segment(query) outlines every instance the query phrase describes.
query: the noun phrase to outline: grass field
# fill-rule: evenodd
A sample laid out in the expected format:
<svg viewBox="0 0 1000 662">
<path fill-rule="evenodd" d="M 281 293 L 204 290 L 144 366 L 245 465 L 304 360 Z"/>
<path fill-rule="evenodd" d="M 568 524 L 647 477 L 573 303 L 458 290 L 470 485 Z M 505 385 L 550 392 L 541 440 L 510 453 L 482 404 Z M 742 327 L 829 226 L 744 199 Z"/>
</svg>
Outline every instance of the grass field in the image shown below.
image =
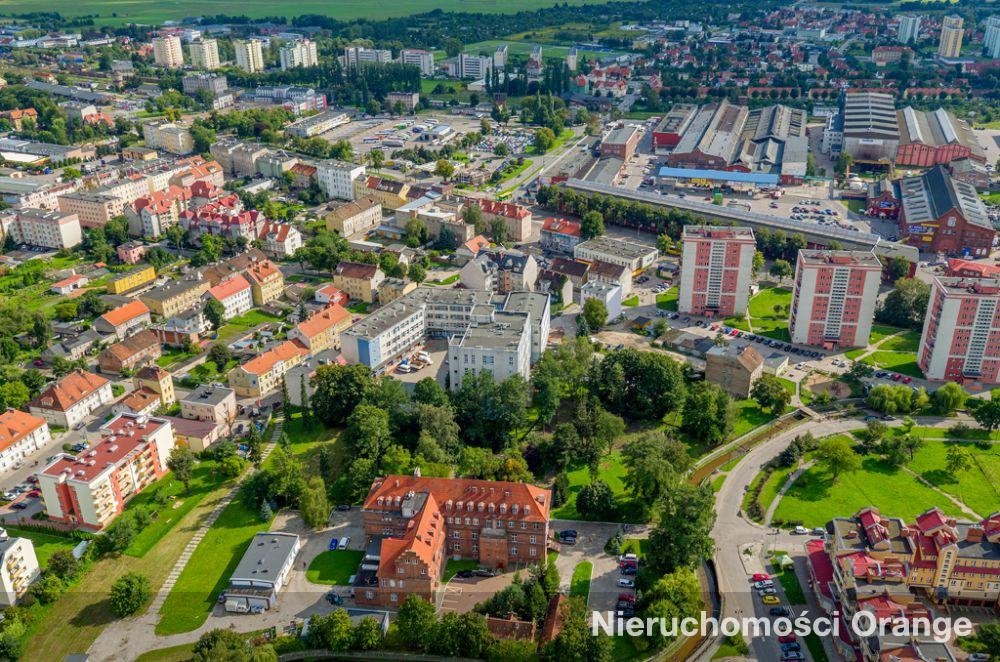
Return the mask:
<svg viewBox="0 0 1000 662">
<path fill-rule="evenodd" d="M 306 574 L 308 580 L 313 583 L 335 585 L 347 585 L 351 576 L 355 574 L 365 553 L 357 550 L 339 550 L 319 553 L 309 565 Z"/>
<path fill-rule="evenodd" d="M 751 323 L 754 333 L 785 341 L 791 340 L 787 329 L 788 323 L 787 306 L 791 304 L 792 291 L 782 287 L 775 287 L 762 290 L 750 300 L 748 308 Z M 782 306 L 782 312 L 776 313 L 774 309 L 775 306 Z"/>
<path fill-rule="evenodd" d="M 890 335 L 903 331 L 905 329 L 877 323 L 872 325 L 872 330 L 870 336 L 870 343 L 874 344 L 875 343 Z"/>
<path fill-rule="evenodd" d="M 620 453 L 613 452 L 602 459 L 599 465 L 599 478 L 607 483 L 615 495 L 617 504 L 621 507 L 627 502 L 623 480 L 626 470 L 621 461 Z M 569 471 L 568 476 L 570 485 L 568 501 L 551 513 L 552 517 L 560 519 L 582 519 L 576 508 L 576 497 L 584 485 L 590 484 L 590 472 L 588 467 L 584 466 Z"/>
<path fill-rule="evenodd" d="M 187 662 L 193 658 L 194 643 L 189 644 L 183 644 L 171 647 L 149 651 L 140 655 L 136 658 L 136 662 Z"/>
<path fill-rule="evenodd" d="M 463 570 L 476 570 L 479 566 L 479 562 L 475 559 L 448 559 L 446 565 L 442 580 L 443 583 L 447 583 L 451 579 L 459 572 Z"/>
<path fill-rule="evenodd" d="M 904 352 L 886 351 L 878 350 L 861 360 L 877 368 L 888 370 L 913 377 L 919 378 L 923 378 L 923 374 L 917 365 L 915 352 Z"/>
<path fill-rule="evenodd" d="M 920 337 L 920 333 L 913 330 L 909 330 L 887 339 L 879 346 L 879 351 L 906 352 L 916 353 L 919 347 Z"/>
<path fill-rule="evenodd" d="M 843 475 L 834 484 L 830 474 L 822 467 L 815 465 L 804 472 L 789 489 L 777 507 L 775 518 L 785 521 L 800 521 L 807 527 L 822 526 L 832 517 L 849 517 L 865 506 L 873 505 L 886 515 L 911 520 L 932 506 L 937 506 L 950 515 L 961 516 L 961 510 L 930 488 L 920 483 L 904 470 L 874 457 L 864 457 L 862 461 L 862 468 L 855 473 Z"/>
<path fill-rule="evenodd" d="M 679 288 L 675 286 L 656 296 L 656 304 L 658 308 L 675 312 L 678 310 Z"/>
<path fill-rule="evenodd" d="M 631 296 L 622 301 L 622 305 L 628 307 L 635 307 L 639 305 L 639 299 L 638 295 L 631 295 Z"/>
<path fill-rule="evenodd" d="M 583 561 L 576 565 L 573 571 L 570 588 L 570 597 L 581 597 L 585 604 L 589 596 L 590 585 L 593 567 L 591 561 Z"/>
<path fill-rule="evenodd" d="M 953 475 L 945 470 L 947 449 L 951 444 L 947 442 L 933 441 L 926 441 L 923 447 L 915 454 L 914 458 L 907 466 L 934 486 L 958 498 L 982 516 L 986 516 L 997 510 L 997 504 L 1000 504 L 1000 448 L 995 445 L 987 451 L 973 444 L 967 443 L 962 444 L 972 455 L 973 465 L 969 470 Z"/>
<path fill-rule="evenodd" d="M 404 2 L 372 4 L 363 0 L 343 0 L 333 3 L 323 0 L 304 0 L 288 7 L 281 7 L 262 0 L 220 0 L 212 4 L 212 13 L 236 16 L 243 15 L 256 18 L 279 15 L 291 17 L 306 14 L 326 15 L 338 19 L 370 18 L 377 19 L 415 14 L 434 10 L 494 13 L 510 13 L 553 6 L 555 2 L 548 0 L 511 0 L 502 4 L 492 0 L 408 0 Z M 96 24 L 122 25 L 132 22 L 150 24 L 159 24 L 166 20 L 189 16 L 199 16 L 205 13 L 205 5 L 193 0 L 173 0 L 169 2 L 158 2 L 154 0 L 85 0 L 76 3 L 60 2 L 45 2 L 41 0 L 0 0 L 0 13 L 20 13 L 58 11 L 64 16 L 94 15 Z M 595 4 L 600 0 L 568 0 L 569 5 Z"/>
<path fill-rule="evenodd" d="M 4 526 L 4 528 L 11 537 L 20 537 L 30 539 L 33 544 L 35 553 L 40 567 L 44 569 L 49 560 L 54 553 L 61 550 L 71 550 L 79 543 L 71 538 L 13 526 Z"/>
</svg>

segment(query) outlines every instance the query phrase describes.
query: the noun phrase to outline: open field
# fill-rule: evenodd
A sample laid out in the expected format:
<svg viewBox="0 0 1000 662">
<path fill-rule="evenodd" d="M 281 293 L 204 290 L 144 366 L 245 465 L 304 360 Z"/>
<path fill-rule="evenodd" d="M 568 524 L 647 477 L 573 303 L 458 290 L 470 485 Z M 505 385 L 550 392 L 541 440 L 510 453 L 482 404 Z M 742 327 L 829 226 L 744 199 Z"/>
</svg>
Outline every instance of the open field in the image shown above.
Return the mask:
<svg viewBox="0 0 1000 662">
<path fill-rule="evenodd" d="M 396 3 L 373 3 L 362 0 L 343 0 L 333 3 L 322 0 L 303 0 L 287 7 L 278 6 L 263 0 L 219 0 L 211 5 L 212 14 L 243 15 L 256 18 L 280 15 L 289 17 L 307 14 L 325 15 L 338 19 L 368 18 L 377 19 L 427 12 L 434 10 L 494 13 L 510 13 L 553 6 L 555 2 L 548 0 L 510 0 L 502 3 L 495 0 L 408 0 Z M 0 0 L 0 13 L 57 12 L 65 16 L 93 15 L 97 24 L 122 25 L 133 22 L 157 24 L 169 19 L 177 19 L 183 16 L 199 16 L 205 13 L 205 5 L 194 0 L 88 0 L 72 3 L 61 0 L 46 2 L 42 0 Z M 603 0 L 568 0 L 571 5 L 595 4 Z"/>
<path fill-rule="evenodd" d="M 986 516 L 995 511 L 1000 500 L 1000 446 L 994 444 L 988 451 L 970 443 L 962 444 L 972 456 L 973 461 L 971 469 L 954 475 L 945 470 L 947 449 L 952 444 L 945 442 L 927 441 L 907 466 L 934 486 L 958 498 L 979 514 Z"/>
<path fill-rule="evenodd" d="M 619 507 L 623 506 L 627 500 L 625 496 L 625 489 L 623 481 L 626 472 L 619 453 L 613 452 L 602 459 L 599 464 L 599 479 L 605 481 L 609 486 L 614 494 Z M 584 485 L 590 484 L 590 472 L 588 467 L 582 466 L 567 472 L 569 480 L 569 496 L 566 502 L 552 512 L 552 517 L 560 519 L 582 519 L 576 508 L 576 497 Z"/>
<path fill-rule="evenodd" d="M 307 577 L 308 581 L 319 584 L 348 585 L 348 580 L 356 573 L 364 552 L 356 550 L 339 550 L 323 552 L 316 556 L 310 564 L 307 570 Z"/>
<path fill-rule="evenodd" d="M 788 307 L 791 303 L 791 290 L 781 287 L 775 287 L 762 290 L 751 299 L 748 306 L 749 310 L 750 320 L 754 333 L 785 341 L 791 340 L 787 330 L 788 322 Z M 781 313 L 775 313 L 775 306 L 782 306 Z"/>
<path fill-rule="evenodd" d="M 913 377 L 919 378 L 923 378 L 923 374 L 917 365 L 915 352 L 907 352 L 885 351 L 878 350 L 862 359 L 863 362 L 870 364 L 876 368 L 888 370 Z"/>
<path fill-rule="evenodd" d="M 670 311 L 678 311 L 679 288 L 676 286 L 670 288 L 666 291 L 656 296 L 656 304 L 658 308 Z"/>
<path fill-rule="evenodd" d="M 464 48 L 464 52 L 472 54 L 484 53 L 491 56 L 498 46 L 506 44 L 508 48 L 508 56 L 528 56 L 537 44 L 543 47 L 543 59 L 555 58 L 560 59 L 565 58 L 570 46 L 543 42 L 527 39 L 522 41 L 496 40 L 490 40 L 469 44 Z M 619 55 L 624 52 L 610 49 L 602 51 L 583 49 L 578 49 L 578 54 L 580 58 L 597 59 Z M 543 6 L 540 2 L 537 6 Z"/>
</svg>

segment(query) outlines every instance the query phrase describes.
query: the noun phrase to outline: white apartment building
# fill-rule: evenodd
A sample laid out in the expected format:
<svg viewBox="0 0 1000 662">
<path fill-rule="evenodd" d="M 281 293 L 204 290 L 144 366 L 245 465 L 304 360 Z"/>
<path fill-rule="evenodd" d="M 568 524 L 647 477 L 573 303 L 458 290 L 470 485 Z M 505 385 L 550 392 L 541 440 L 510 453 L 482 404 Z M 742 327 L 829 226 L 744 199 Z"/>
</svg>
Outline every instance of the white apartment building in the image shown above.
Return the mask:
<svg viewBox="0 0 1000 662">
<path fill-rule="evenodd" d="M 601 236 L 583 242 L 573 247 L 573 258 L 590 261 L 600 261 L 626 267 L 635 275 L 652 265 L 658 257 L 658 252 L 656 248 L 630 241 Z"/>
<path fill-rule="evenodd" d="M 10 537 L 6 530 L 0 528 L 0 605 L 5 607 L 14 605 L 26 592 L 31 583 L 35 581 L 40 575 L 40 568 L 32 542 L 29 538 Z"/>
<path fill-rule="evenodd" d="M 353 200 L 355 196 L 354 191 L 354 180 L 365 176 L 365 166 L 331 159 L 318 162 L 316 175 L 318 186 L 330 198 L 337 198 L 349 200 Z"/>
<path fill-rule="evenodd" d="M 217 40 L 212 38 L 194 41 L 188 45 L 188 52 L 191 66 L 198 69 L 211 70 L 217 69 L 221 66 L 219 57 Z"/>
<path fill-rule="evenodd" d="M 167 68 L 178 68 L 184 66 L 184 58 L 180 38 L 174 35 L 167 35 L 153 38 L 152 42 L 153 48 L 154 62 L 159 66 Z"/>
<path fill-rule="evenodd" d="M 313 67 L 318 65 L 317 48 L 315 42 L 307 39 L 303 39 L 294 41 L 281 47 L 279 53 L 281 69 L 286 70 L 298 67 Z"/>
<path fill-rule="evenodd" d="M 0 414 L 0 470 L 5 470 L 24 460 L 33 453 L 39 450 L 52 439 L 46 420 L 20 410 L 10 409 Z"/>
<path fill-rule="evenodd" d="M 143 137 L 147 147 L 155 149 L 161 149 L 174 154 L 181 155 L 190 154 L 194 149 L 193 139 L 188 128 L 169 122 L 154 122 L 143 124 Z"/>
<path fill-rule="evenodd" d="M 76 370 L 43 389 L 39 395 L 28 403 L 29 411 L 52 425 L 70 429 L 82 422 L 97 409 L 113 401 L 111 382 L 103 377 L 83 370 Z"/>
<path fill-rule="evenodd" d="M 917 15 L 903 15 L 899 17 L 899 25 L 897 37 L 897 41 L 901 44 L 908 44 L 918 41 L 921 22 L 921 17 Z"/>
<path fill-rule="evenodd" d="M 988 58 L 995 59 L 1000 59 L 1000 15 L 991 16 L 986 20 L 983 45 L 983 55 Z"/>
<path fill-rule="evenodd" d="M 943 17 L 940 36 L 938 52 L 939 57 L 951 59 L 960 57 L 964 33 L 964 20 L 961 16 L 955 15 Z"/>
<path fill-rule="evenodd" d="M 466 374 L 489 373 L 498 382 L 517 374 L 529 379 L 531 351 L 531 330 L 530 315 L 526 313 L 498 312 L 490 305 L 486 304 L 477 307 L 472 316 L 472 321 L 463 334 L 453 336 L 449 341 L 448 360 L 449 366 L 450 388 L 454 390 L 460 387 Z"/>
<path fill-rule="evenodd" d="M 343 63 L 345 68 L 349 68 L 356 67 L 360 64 L 386 64 L 392 62 L 392 54 L 390 50 L 386 49 L 374 49 L 358 46 L 349 46 L 344 49 Z"/>
<path fill-rule="evenodd" d="M 82 243 L 82 229 L 78 214 L 29 208 L 17 210 L 14 222 L 7 229 L 15 243 L 56 249 L 71 248 Z"/>
<path fill-rule="evenodd" d="M 264 70 L 264 64 L 262 46 L 262 40 L 253 38 L 248 40 L 236 40 L 233 42 L 235 53 L 236 66 L 249 73 L 254 73 Z"/>
<path fill-rule="evenodd" d="M 435 67 L 433 54 L 428 51 L 420 49 L 402 49 L 400 56 L 401 63 L 418 67 L 422 76 L 431 76 L 434 72 Z"/>
<path fill-rule="evenodd" d="M 473 79 L 477 80 L 482 79 L 491 74 L 493 65 L 493 58 L 486 56 L 482 56 L 460 53 L 457 59 L 457 77 L 464 79 Z"/>
<path fill-rule="evenodd" d="M 221 303 L 225 310 L 224 319 L 228 320 L 247 312 L 253 307 L 252 290 L 250 283 L 242 275 L 238 274 L 209 289 L 207 294 Z"/>
</svg>

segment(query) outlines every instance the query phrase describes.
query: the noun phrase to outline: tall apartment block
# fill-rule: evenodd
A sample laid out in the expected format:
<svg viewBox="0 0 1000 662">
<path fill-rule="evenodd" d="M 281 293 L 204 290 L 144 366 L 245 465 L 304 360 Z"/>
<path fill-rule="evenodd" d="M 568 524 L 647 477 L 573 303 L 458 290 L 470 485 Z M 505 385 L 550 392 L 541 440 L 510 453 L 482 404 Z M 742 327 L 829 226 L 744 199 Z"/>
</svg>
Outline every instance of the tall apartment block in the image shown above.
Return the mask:
<svg viewBox="0 0 1000 662">
<path fill-rule="evenodd" d="M 921 17 L 916 15 L 903 15 L 899 17 L 899 26 L 897 36 L 897 41 L 901 44 L 909 44 L 918 40 L 921 21 Z"/>
<path fill-rule="evenodd" d="M 282 47 L 279 52 L 281 68 L 285 70 L 298 67 L 313 67 L 318 65 L 317 50 L 316 43 L 307 39 L 294 41 Z"/>
<path fill-rule="evenodd" d="M 173 35 L 165 35 L 167 36 L 156 37 L 152 39 L 154 62 L 159 66 L 169 68 L 178 68 L 184 65 L 184 58 L 180 38 Z"/>
<path fill-rule="evenodd" d="M 953 277 L 936 277 L 933 282 L 917 356 L 919 366 L 928 379 L 962 382 L 1000 383 L 1000 318 L 997 313 L 1000 306 L 1000 280 Z"/>
<path fill-rule="evenodd" d="M 1000 59 L 1000 15 L 989 16 L 985 24 L 983 47 L 983 55 L 988 58 L 995 59 Z"/>
<path fill-rule="evenodd" d="M 752 229 L 745 227 L 685 226 L 682 238 L 683 242 L 679 302 L 679 311 L 690 314 L 723 317 L 745 314 L 747 310 L 756 242 Z"/>
<path fill-rule="evenodd" d="M 264 70 L 264 66 L 262 46 L 262 41 L 258 39 L 250 39 L 245 41 L 237 40 L 233 42 L 235 54 L 236 66 L 249 73 L 253 73 Z"/>
<path fill-rule="evenodd" d="M 202 39 L 189 43 L 188 50 L 191 66 L 198 69 L 213 70 L 220 68 L 220 61 L 216 39 Z"/>
<path fill-rule="evenodd" d="M 962 44 L 964 33 L 964 18 L 954 15 L 945 17 L 942 21 L 942 25 L 939 44 L 938 56 L 944 58 L 956 58 L 960 57 Z"/>
<path fill-rule="evenodd" d="M 431 76 L 434 72 L 435 66 L 433 54 L 429 51 L 418 49 L 403 49 L 400 54 L 400 59 L 401 63 L 419 67 L 422 76 Z"/>
<path fill-rule="evenodd" d="M 873 253 L 860 251 L 799 250 L 789 322 L 789 332 L 793 343 L 820 346 L 830 348 L 862 347 L 868 345 L 882 273 L 882 264 Z"/>
</svg>

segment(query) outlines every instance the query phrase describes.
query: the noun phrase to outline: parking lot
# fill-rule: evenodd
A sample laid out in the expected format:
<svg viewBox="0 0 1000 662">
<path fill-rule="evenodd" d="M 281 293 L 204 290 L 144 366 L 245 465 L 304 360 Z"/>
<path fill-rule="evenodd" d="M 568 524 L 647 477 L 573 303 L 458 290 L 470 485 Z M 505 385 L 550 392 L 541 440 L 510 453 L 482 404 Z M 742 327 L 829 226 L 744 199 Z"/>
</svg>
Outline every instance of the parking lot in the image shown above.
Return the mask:
<svg viewBox="0 0 1000 662">
<path fill-rule="evenodd" d="M 551 521 L 551 529 L 556 532 L 574 529 L 578 533 L 575 544 L 558 544 L 559 555 L 556 560 L 563 590 L 568 593 L 575 566 L 584 561 L 588 561 L 593 565 L 591 577 L 588 606 L 591 610 L 600 611 L 614 610 L 620 594 L 634 595 L 634 589 L 618 586 L 619 579 L 631 577 L 620 573 L 618 565 L 618 559 L 604 552 L 604 545 L 616 532 L 619 525 L 612 523 L 555 520 Z M 644 527 L 637 527 L 635 531 L 629 533 L 629 537 L 644 537 L 648 535 Z"/>
</svg>

